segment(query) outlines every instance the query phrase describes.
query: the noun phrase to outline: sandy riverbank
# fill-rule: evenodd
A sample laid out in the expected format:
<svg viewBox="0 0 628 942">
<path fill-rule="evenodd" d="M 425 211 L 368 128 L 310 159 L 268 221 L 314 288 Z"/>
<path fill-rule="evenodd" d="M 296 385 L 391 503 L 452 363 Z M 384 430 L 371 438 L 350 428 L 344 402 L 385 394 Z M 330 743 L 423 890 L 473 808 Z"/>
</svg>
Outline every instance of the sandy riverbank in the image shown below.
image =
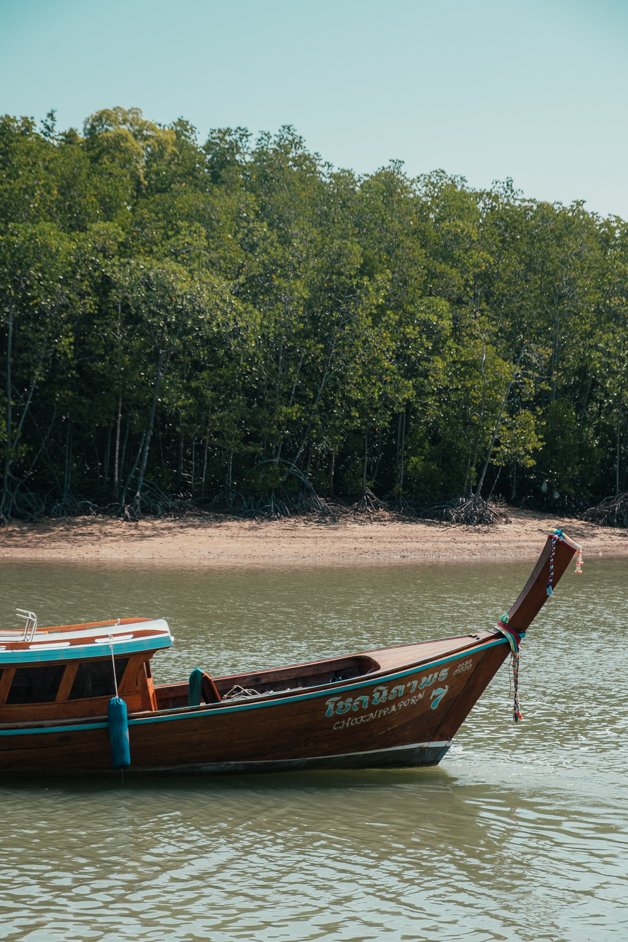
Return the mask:
<svg viewBox="0 0 628 942">
<path fill-rule="evenodd" d="M 276 521 L 238 520 L 217 516 L 203 516 L 169 520 L 145 520 L 135 523 L 88 517 L 45 521 L 37 524 L 13 523 L 0 529 L 0 559 L 31 560 L 72 560 L 215 567 L 363 564 L 381 564 L 427 560 L 478 561 L 512 558 L 533 560 L 540 550 L 546 533 L 558 525 L 583 546 L 585 557 L 628 557 L 628 532 L 595 526 L 578 520 L 561 519 L 530 512 L 512 510 L 509 522 L 503 522 L 492 528 L 475 528 L 427 522 L 405 521 L 385 516 L 362 522 L 352 518 L 335 524 L 302 519 Z"/>
</svg>

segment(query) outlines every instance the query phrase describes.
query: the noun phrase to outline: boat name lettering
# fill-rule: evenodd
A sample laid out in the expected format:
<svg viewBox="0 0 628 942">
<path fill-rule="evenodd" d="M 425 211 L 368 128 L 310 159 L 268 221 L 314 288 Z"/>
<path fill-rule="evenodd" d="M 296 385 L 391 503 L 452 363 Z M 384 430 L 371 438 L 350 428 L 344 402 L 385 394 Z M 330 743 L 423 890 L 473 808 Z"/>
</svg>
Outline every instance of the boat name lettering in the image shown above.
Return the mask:
<svg viewBox="0 0 628 942">
<path fill-rule="evenodd" d="M 448 686 L 436 688 L 430 693 L 431 703 L 431 709 L 433 710 L 437 709 L 444 696 L 445 696 L 448 690 Z"/>
<path fill-rule="evenodd" d="M 364 711 L 373 706 L 380 706 L 385 703 L 401 702 L 401 698 L 417 691 L 422 691 L 438 682 L 442 683 L 448 677 L 448 669 L 444 668 L 439 671 L 435 671 L 405 683 L 398 683 L 392 686 L 386 685 L 377 685 L 370 694 L 363 694 L 345 697 L 337 696 L 329 698 L 326 702 L 325 718 L 329 718 Z"/>
<path fill-rule="evenodd" d="M 467 658 L 459 664 L 454 672 L 454 676 L 468 671 L 473 667 L 473 663 L 471 658 Z"/>
<path fill-rule="evenodd" d="M 337 720 L 333 725 L 333 729 L 337 731 L 365 724 L 388 716 L 418 703 L 423 700 L 425 695 L 424 690 L 398 701 L 369 712 Z"/>
</svg>

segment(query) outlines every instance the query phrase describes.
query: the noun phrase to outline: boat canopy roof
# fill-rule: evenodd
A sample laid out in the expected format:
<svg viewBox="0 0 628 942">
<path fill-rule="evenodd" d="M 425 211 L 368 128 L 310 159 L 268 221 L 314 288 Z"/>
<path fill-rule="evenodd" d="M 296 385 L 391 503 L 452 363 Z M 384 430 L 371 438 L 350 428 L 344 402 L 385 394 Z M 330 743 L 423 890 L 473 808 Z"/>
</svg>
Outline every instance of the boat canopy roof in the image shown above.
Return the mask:
<svg viewBox="0 0 628 942">
<path fill-rule="evenodd" d="M 63 663 L 78 659 L 111 658 L 112 651 L 115 657 L 139 653 L 153 654 L 156 650 L 170 647 L 174 642 L 167 622 L 163 619 L 125 618 L 99 622 L 50 627 L 38 627 L 33 615 L 26 623 L 25 628 L 16 630 L 0 630 L 0 667 L 47 663 Z"/>
</svg>

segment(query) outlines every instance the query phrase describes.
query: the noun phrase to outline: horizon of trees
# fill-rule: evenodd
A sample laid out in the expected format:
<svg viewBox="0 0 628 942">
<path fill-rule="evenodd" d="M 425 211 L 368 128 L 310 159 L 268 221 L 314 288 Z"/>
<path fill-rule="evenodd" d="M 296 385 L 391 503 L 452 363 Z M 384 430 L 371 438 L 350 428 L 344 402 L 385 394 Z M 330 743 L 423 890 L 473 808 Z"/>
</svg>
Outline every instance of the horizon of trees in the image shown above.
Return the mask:
<svg viewBox="0 0 628 942">
<path fill-rule="evenodd" d="M 397 161 L 364 176 L 331 166 L 310 151 L 292 126 L 254 138 L 243 128 L 213 130 L 203 144 L 183 118 L 164 128 L 146 119 L 138 109 L 111 108 L 90 115 L 82 131 L 57 129 L 53 111 L 38 126 L 31 118 L 3 116 L 0 128 L 0 519 L 77 512 L 88 506 L 134 515 L 164 511 L 180 502 L 242 510 L 323 507 L 322 499 L 371 503 L 381 497 L 420 509 L 467 496 L 578 511 L 628 489 L 628 223 L 619 217 L 602 218 L 577 202 L 567 206 L 528 199 L 507 180 L 481 192 L 440 170 L 411 179 Z"/>
</svg>

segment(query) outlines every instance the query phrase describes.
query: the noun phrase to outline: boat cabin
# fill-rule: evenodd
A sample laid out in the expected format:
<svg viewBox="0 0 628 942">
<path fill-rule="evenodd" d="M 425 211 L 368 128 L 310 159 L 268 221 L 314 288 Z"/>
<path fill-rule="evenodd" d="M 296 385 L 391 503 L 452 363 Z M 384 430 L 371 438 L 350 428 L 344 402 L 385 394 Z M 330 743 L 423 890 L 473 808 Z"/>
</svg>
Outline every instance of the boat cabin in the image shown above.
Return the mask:
<svg viewBox="0 0 628 942">
<path fill-rule="evenodd" d="M 0 630 L 0 724 L 77 718 L 106 715 L 108 699 L 117 694 L 126 701 L 129 711 L 137 712 L 157 709 L 157 700 L 150 662 L 155 651 L 172 646 L 173 641 L 168 625 L 164 620 L 136 619 L 131 618 L 49 628 L 38 626 L 34 613 L 19 611 L 26 622 L 23 630 Z"/>
<path fill-rule="evenodd" d="M 0 725 L 106 716 L 109 699 L 116 695 L 124 700 L 129 713 L 163 710 L 177 710 L 252 696 L 268 696 L 347 680 L 376 671 L 380 665 L 371 656 L 357 655 L 304 664 L 215 678 L 196 667 L 186 682 L 155 685 L 150 660 L 157 650 L 170 647 L 173 641 L 167 621 L 131 618 L 64 626 L 38 627 L 36 616 L 32 612 L 17 611 L 25 621 L 25 629 L 0 631 Z"/>
</svg>

